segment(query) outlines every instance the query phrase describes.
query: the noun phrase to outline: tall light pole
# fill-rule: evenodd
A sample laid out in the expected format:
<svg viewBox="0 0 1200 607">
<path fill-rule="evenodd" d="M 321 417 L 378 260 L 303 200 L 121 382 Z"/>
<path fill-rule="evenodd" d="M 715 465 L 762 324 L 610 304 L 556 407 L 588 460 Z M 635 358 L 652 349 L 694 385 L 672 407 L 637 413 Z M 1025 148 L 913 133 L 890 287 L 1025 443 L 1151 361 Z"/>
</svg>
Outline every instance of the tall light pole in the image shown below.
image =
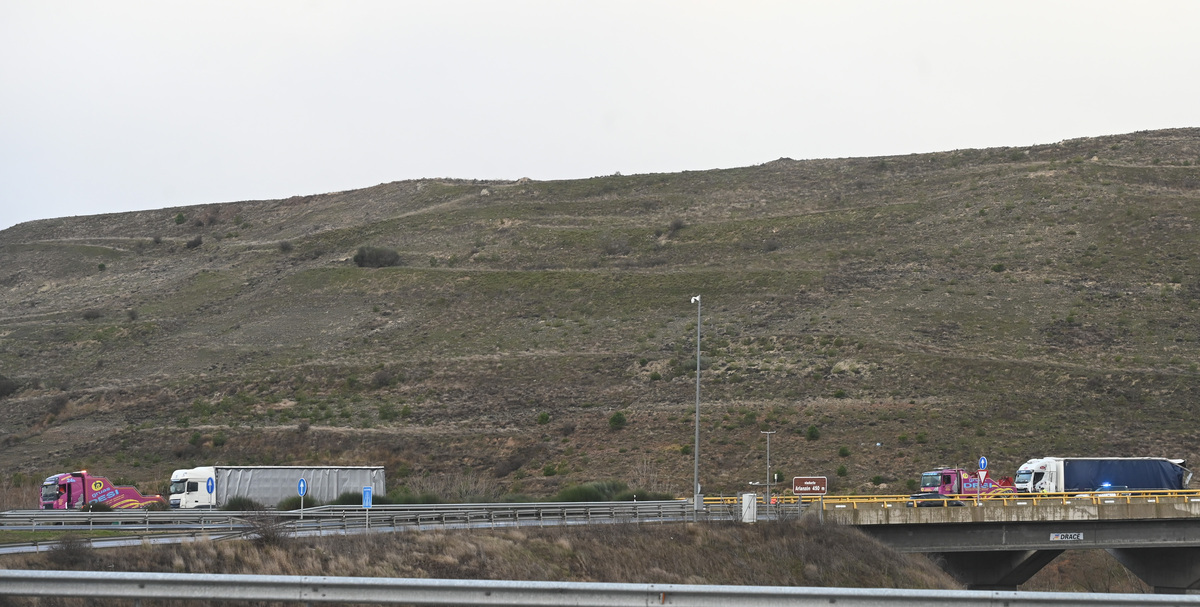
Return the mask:
<svg viewBox="0 0 1200 607">
<path fill-rule="evenodd" d="M 698 472 L 699 466 L 700 422 L 700 390 L 701 356 L 700 344 L 701 340 L 701 297 L 698 295 L 691 298 L 691 302 L 697 304 L 697 319 L 696 328 L 697 332 L 696 349 L 696 390 L 695 413 L 695 435 L 693 451 L 694 457 L 694 477 L 693 490 L 694 512 L 702 509 L 702 500 L 700 496 L 700 488 Z"/>
<path fill-rule="evenodd" d="M 777 431 L 760 431 L 760 433 L 765 434 L 767 438 L 766 459 L 767 478 L 766 493 L 764 504 L 767 514 L 767 519 L 770 520 L 771 491 L 770 489 L 772 478 L 770 468 L 770 437 Z"/>
</svg>

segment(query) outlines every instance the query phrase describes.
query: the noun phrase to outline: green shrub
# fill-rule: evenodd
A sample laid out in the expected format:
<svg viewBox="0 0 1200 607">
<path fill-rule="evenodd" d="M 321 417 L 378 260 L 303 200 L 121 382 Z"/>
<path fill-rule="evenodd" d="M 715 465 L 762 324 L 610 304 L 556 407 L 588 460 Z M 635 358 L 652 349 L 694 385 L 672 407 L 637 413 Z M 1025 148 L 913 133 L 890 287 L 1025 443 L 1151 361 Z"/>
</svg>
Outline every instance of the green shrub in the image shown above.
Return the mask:
<svg viewBox="0 0 1200 607">
<path fill-rule="evenodd" d="M 626 416 L 621 411 L 617 411 L 609 418 L 608 423 L 611 430 L 619 430 L 625 427 L 627 423 Z"/>
<path fill-rule="evenodd" d="M 998 263 L 991 266 L 991 271 L 999 273 L 1004 272 L 1006 268 L 1003 263 Z"/>
<path fill-rule="evenodd" d="M 538 425 L 543 425 L 547 424 L 550 420 L 550 416 L 548 412 L 540 412 L 536 419 Z"/>
<path fill-rule="evenodd" d="M 400 487 L 388 492 L 387 497 L 388 503 L 397 504 L 435 504 L 443 502 L 437 495 L 428 492 L 416 494 L 406 487 Z M 361 496 L 358 502 L 361 503 Z"/>
<path fill-rule="evenodd" d="M 381 421 L 394 421 L 399 415 L 395 408 L 392 404 L 385 403 L 380 405 L 378 408 L 378 416 Z"/>
<path fill-rule="evenodd" d="M 219 431 L 212 439 L 212 443 L 214 447 L 220 447 L 227 443 L 227 436 L 223 431 Z"/>
<path fill-rule="evenodd" d="M 57 543 L 47 554 L 47 559 L 57 567 L 70 568 L 85 566 L 95 561 L 95 551 L 90 540 L 85 539 L 73 532 L 68 532 L 60 537 Z"/>
<path fill-rule="evenodd" d="M 640 489 L 638 490 L 626 490 L 616 495 L 612 501 L 662 501 L 675 499 L 673 495 L 669 493 L 649 491 L 649 490 Z"/>
<path fill-rule="evenodd" d="M 165 511 L 170 510 L 169 504 L 165 501 L 155 501 L 146 505 L 144 509 L 148 511 Z"/>
<path fill-rule="evenodd" d="M 568 502 L 589 502 L 612 501 L 616 500 L 618 495 L 628 491 L 628 487 L 624 482 L 614 480 L 591 482 L 567 487 L 559 491 L 551 501 Z"/>
<path fill-rule="evenodd" d="M 883 477 L 879 475 L 876 475 L 871 478 L 872 485 L 873 484 L 877 486 L 882 484 L 883 482 Z"/>
<path fill-rule="evenodd" d="M 820 433 L 818 428 L 814 425 L 810 425 L 807 429 L 805 435 L 806 439 L 810 441 L 814 441 L 820 439 Z"/>
<path fill-rule="evenodd" d="M 837 476 L 841 477 L 845 477 L 848 473 L 847 469 L 845 465 L 842 465 L 837 468 L 836 472 Z"/>
<path fill-rule="evenodd" d="M 203 244 L 202 236 L 198 235 L 196 237 L 190 240 L 185 243 L 185 247 L 188 249 L 193 249 L 198 247 Z"/>
<path fill-rule="evenodd" d="M 275 509 L 282 511 L 298 510 L 301 506 L 301 498 L 298 494 L 284 499 L 278 502 Z M 303 506 L 305 509 L 324 505 L 318 500 L 306 496 L 303 500 Z"/>
<path fill-rule="evenodd" d="M 88 309 L 83 312 L 82 316 L 85 320 L 89 320 L 89 321 L 98 319 L 103 316 L 103 312 L 98 309 Z"/>
<path fill-rule="evenodd" d="M 88 512 L 110 512 L 114 509 L 109 504 L 102 502 L 92 502 L 85 504 L 81 507 L 81 511 Z"/>
<path fill-rule="evenodd" d="M 548 464 L 543 467 L 542 472 L 544 476 L 548 477 L 556 475 L 558 471 L 556 464 Z"/>
<path fill-rule="evenodd" d="M 372 375 L 371 386 L 376 389 L 380 389 L 391 385 L 395 378 L 395 374 L 391 371 L 387 369 L 382 369 L 377 371 Z"/>
<path fill-rule="evenodd" d="M 17 382 L 3 375 L 0 375 L 0 398 L 3 398 L 17 392 L 19 388 Z"/>
<path fill-rule="evenodd" d="M 847 457 L 851 454 L 849 448 L 845 446 L 841 446 L 838 450 L 838 455 L 841 457 Z"/>
<path fill-rule="evenodd" d="M 358 249 L 353 259 L 354 263 L 359 267 L 369 267 L 374 268 L 387 267 L 399 265 L 400 261 L 400 256 L 395 250 L 378 247 L 364 247 Z"/>
<path fill-rule="evenodd" d="M 914 479 L 908 479 L 906 482 L 906 486 L 908 491 L 912 492 L 916 491 L 919 485 L 918 481 Z"/>
<path fill-rule="evenodd" d="M 106 264 L 104 263 L 99 263 L 98 266 L 97 265 L 99 271 L 105 271 L 106 269 Z"/>
<path fill-rule="evenodd" d="M 186 222 L 186 218 L 182 212 L 178 212 L 174 219 L 175 224 L 180 225 Z"/>
<path fill-rule="evenodd" d="M 347 491 L 338 495 L 330 504 L 334 505 L 353 506 L 362 504 L 362 494 L 358 491 Z M 378 496 L 372 495 L 372 503 L 381 503 L 375 499 Z"/>
<path fill-rule="evenodd" d="M 261 511 L 265 509 L 262 504 L 248 497 L 240 496 L 235 496 L 227 501 L 221 508 L 221 510 L 228 511 Z"/>
<path fill-rule="evenodd" d="M 693 453 L 693 446 L 685 444 L 680 447 L 680 453 L 683 455 L 689 455 Z"/>
<path fill-rule="evenodd" d="M 280 252 L 284 253 L 288 253 L 292 252 L 293 248 L 293 244 L 289 241 L 281 241 L 278 245 Z"/>
</svg>

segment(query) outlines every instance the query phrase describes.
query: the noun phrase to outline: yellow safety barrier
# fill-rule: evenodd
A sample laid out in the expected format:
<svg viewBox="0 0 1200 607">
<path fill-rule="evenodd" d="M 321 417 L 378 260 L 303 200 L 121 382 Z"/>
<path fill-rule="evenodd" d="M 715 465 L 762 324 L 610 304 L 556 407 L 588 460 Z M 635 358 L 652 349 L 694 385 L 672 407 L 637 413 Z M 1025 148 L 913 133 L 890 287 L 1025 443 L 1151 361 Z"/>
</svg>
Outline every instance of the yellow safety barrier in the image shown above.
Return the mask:
<svg viewBox="0 0 1200 607">
<path fill-rule="evenodd" d="M 963 494 L 944 496 L 946 500 L 960 502 L 965 505 L 1016 507 L 1043 504 L 1061 504 L 1166 503 L 1200 502 L 1200 490 L 1141 491 L 1131 490 L 1112 491 L 1022 494 L 1014 493 Z M 907 507 L 911 502 L 942 499 L 938 497 L 915 498 L 910 495 L 832 495 L 818 496 L 772 495 L 773 504 L 820 503 L 823 509 L 842 508 Z M 740 503 L 740 496 L 706 496 L 703 500 L 704 505 L 735 505 Z M 764 495 L 756 495 L 756 503 L 763 504 Z"/>
</svg>

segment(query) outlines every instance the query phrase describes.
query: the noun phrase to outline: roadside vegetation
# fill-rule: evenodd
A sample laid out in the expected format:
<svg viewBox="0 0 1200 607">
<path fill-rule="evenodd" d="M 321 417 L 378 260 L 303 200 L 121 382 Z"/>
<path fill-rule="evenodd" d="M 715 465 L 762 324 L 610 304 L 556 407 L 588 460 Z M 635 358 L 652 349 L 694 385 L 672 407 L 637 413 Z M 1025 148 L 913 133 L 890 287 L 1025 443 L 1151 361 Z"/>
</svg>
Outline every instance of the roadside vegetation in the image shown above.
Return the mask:
<svg viewBox="0 0 1200 607">
<path fill-rule="evenodd" d="M 530 580 L 609 582 L 925 588 L 955 588 L 957 584 L 923 556 L 901 554 L 849 528 L 794 522 L 757 525 L 610 524 L 591 527 L 557 527 L 489 531 L 396 533 L 316 538 L 277 538 L 271 543 L 233 542 L 199 542 L 180 545 L 95 550 L 76 539 L 51 553 L 0 557 L 0 567 L 206 573 Z"/>
<path fill-rule="evenodd" d="M 32 507 L 43 477 L 82 468 L 129 480 L 145 493 L 164 493 L 171 470 L 213 464 L 372 464 L 386 466 L 389 499 L 423 501 L 550 499 L 597 483 L 622 482 L 631 495 L 690 495 L 695 455 L 705 495 L 735 495 L 763 474 L 770 430 L 772 470 L 788 476 L 827 476 L 833 493 L 909 493 L 921 471 L 989 459 L 995 476 L 1011 475 L 1022 462 L 1037 456 L 1165 456 L 1200 461 L 1200 433 L 1186 422 L 1200 413 L 1200 265 L 1200 129 L 1176 129 L 1004 148 L 852 159 L 776 160 L 752 167 L 546 182 L 450 179 L 395 182 L 349 192 L 29 222 L 0 232 L 0 477 L 13 488 L 8 507 Z M 697 333 L 695 295 L 702 295 L 700 448 L 693 452 Z"/>
</svg>

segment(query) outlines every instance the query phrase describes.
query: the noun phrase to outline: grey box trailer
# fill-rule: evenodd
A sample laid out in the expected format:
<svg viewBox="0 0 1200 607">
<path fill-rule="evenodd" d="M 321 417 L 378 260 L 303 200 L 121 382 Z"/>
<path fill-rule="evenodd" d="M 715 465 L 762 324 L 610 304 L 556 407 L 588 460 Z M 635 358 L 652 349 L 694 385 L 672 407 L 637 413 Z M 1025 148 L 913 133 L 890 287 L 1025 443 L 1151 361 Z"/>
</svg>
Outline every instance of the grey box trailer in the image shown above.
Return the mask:
<svg viewBox="0 0 1200 607">
<path fill-rule="evenodd" d="M 198 468 L 177 470 L 172 474 L 170 502 L 172 508 L 219 508 L 235 497 L 245 497 L 272 508 L 283 499 L 297 496 L 299 481 L 304 478 L 307 488 L 305 501 L 330 502 L 343 493 L 349 492 L 360 493 L 364 487 L 371 487 L 374 495 L 380 496 L 387 493 L 383 466 L 207 466 Z"/>
</svg>

